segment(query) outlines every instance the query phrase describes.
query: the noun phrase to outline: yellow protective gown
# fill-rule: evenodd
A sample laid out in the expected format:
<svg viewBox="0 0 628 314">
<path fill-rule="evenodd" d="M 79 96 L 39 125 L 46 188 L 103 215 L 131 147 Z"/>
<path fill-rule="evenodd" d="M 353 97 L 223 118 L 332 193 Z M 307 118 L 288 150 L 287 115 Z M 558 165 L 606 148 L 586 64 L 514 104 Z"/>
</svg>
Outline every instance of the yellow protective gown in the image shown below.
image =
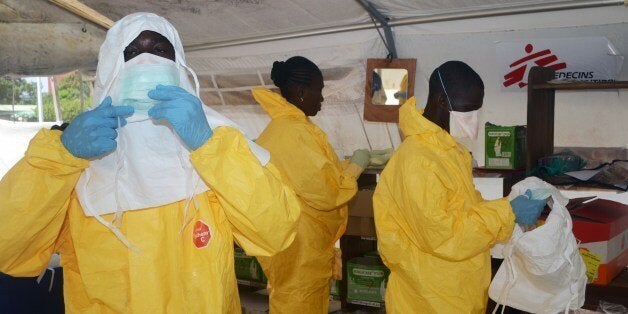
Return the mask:
<svg viewBox="0 0 628 314">
<path fill-rule="evenodd" d="M 187 217 L 193 216 L 191 222 L 180 232 L 184 219 L 185 200 L 158 207 L 124 212 L 121 230 L 132 244 L 142 250 L 139 254 L 130 250 L 108 229 L 92 217 L 86 217 L 73 189 L 81 173 L 88 165 L 88 161 L 72 156 L 62 145 L 59 131 L 41 130 L 32 140 L 24 158 L 5 175 L 0 184 L 0 271 L 16 276 L 37 276 L 46 266 L 52 253 L 59 252 L 64 273 L 64 289 L 66 312 L 71 313 L 235 313 L 241 312 L 234 269 L 233 244 L 235 239 L 250 255 L 269 256 L 287 247 L 294 238 L 299 213 L 297 199 L 292 190 L 282 183 L 277 169 L 270 164 L 262 166 L 253 154 L 241 132 L 229 127 L 218 127 L 210 140 L 190 155 L 192 163 L 211 190 L 196 196 L 197 202 L 191 202 Z M 198 248 L 194 242 L 199 240 L 193 229 L 199 220 L 210 228 L 204 235 L 205 247 Z M 113 215 L 105 215 L 104 219 L 111 220 Z"/>
<path fill-rule="evenodd" d="M 514 226 L 514 216 L 508 201 L 504 198 L 493 201 L 484 201 L 473 185 L 470 153 L 456 142 L 446 131 L 422 116 L 422 111 L 416 111 L 414 98 L 410 98 L 400 109 L 400 128 L 406 137 L 381 174 L 373 199 L 379 251 L 385 263 L 391 270 L 385 298 L 388 313 L 484 313 L 488 296 L 487 292 L 491 277 L 490 248 L 495 242 L 508 239 Z"/>
<path fill-rule="evenodd" d="M 285 181 L 295 190 L 300 203 L 301 215 L 295 240 L 286 250 L 270 258 L 258 258 L 268 278 L 271 287 L 270 296 L 271 313 L 328 313 L 329 287 L 334 261 L 334 244 L 345 231 L 348 213 L 347 204 L 357 192 L 357 178 L 363 169 L 353 163 L 343 168 L 337 157 L 324 132 L 309 120 L 304 113 L 280 95 L 265 89 L 253 89 L 253 95 L 272 120 L 255 142 L 271 152 L 271 162 L 276 165 Z"/>
</svg>

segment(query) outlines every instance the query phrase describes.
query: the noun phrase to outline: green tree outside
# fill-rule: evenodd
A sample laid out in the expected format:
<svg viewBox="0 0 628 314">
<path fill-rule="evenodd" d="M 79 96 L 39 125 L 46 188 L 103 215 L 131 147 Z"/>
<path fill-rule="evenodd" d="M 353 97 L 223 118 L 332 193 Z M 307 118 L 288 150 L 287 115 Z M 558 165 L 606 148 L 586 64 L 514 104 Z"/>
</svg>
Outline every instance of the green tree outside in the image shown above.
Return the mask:
<svg viewBox="0 0 628 314">
<path fill-rule="evenodd" d="M 2 77 L 0 80 L 0 119 L 9 120 L 32 121 L 34 117 L 32 109 L 37 104 L 36 83 L 29 82 L 25 79 L 19 78 Z"/>
<path fill-rule="evenodd" d="M 58 93 L 62 117 L 64 122 L 70 122 L 79 114 L 92 104 L 89 89 L 89 83 L 81 80 L 80 75 L 76 72 L 65 77 L 59 82 Z M 55 115 L 53 99 L 51 93 L 43 95 L 42 100 L 44 117 L 44 121 L 55 121 Z M 83 105 L 81 107 L 80 90 L 82 88 L 84 97 Z M 37 117 L 37 112 L 34 113 Z"/>
<path fill-rule="evenodd" d="M 38 121 L 37 98 L 37 84 L 26 80 L 22 78 L 16 78 L 2 77 L 0 80 L 0 118 L 10 120 L 16 119 L 20 121 Z M 57 88 L 63 122 L 69 122 L 86 108 L 90 106 L 91 102 L 89 83 L 82 81 L 78 73 L 75 72 L 61 79 Z M 56 119 L 55 114 L 53 98 L 51 93 L 43 93 L 42 98 L 44 121 L 50 122 Z M 80 91 L 82 89 L 84 98 L 82 107 Z"/>
<path fill-rule="evenodd" d="M 13 104 L 18 105 L 30 105 L 34 102 L 36 105 L 36 83 L 28 83 L 25 79 L 19 78 L 14 79 L 7 77 L 0 79 L 0 104 L 9 105 Z"/>
</svg>

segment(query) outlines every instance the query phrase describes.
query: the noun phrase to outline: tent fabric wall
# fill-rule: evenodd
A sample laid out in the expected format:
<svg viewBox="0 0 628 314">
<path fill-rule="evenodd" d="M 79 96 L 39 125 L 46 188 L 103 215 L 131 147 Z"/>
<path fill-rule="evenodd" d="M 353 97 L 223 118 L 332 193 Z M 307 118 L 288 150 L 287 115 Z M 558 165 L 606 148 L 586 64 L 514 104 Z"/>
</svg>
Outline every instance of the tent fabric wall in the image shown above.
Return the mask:
<svg viewBox="0 0 628 314">
<path fill-rule="evenodd" d="M 353 32 L 349 38 L 346 34 L 339 34 L 286 40 L 273 43 L 251 45 L 192 52 L 186 56 L 189 64 L 201 75 L 224 73 L 240 73 L 258 71 L 269 73 L 274 61 L 283 60 L 296 55 L 301 55 L 311 59 L 325 72 L 336 67 L 347 68 L 351 70 L 339 80 L 326 80 L 323 94 L 325 101 L 321 112 L 312 120 L 327 133 L 330 141 L 339 155 L 349 156 L 356 149 L 362 148 L 381 149 L 397 146 L 400 142 L 399 134 L 396 124 L 371 123 L 363 121 L 364 77 L 366 62 L 365 56 L 384 57 L 387 53 L 375 31 Z M 211 106 L 241 125 L 249 137 L 256 138 L 270 120 L 257 104 L 245 104 L 236 106 Z"/>
<path fill-rule="evenodd" d="M 371 20 L 363 6 L 358 1 L 318 0 L 220 0 L 212 1 L 196 0 L 174 1 L 81 0 L 86 5 L 115 21 L 132 12 L 154 12 L 167 18 L 177 28 L 188 51 L 214 45 L 249 39 L 260 40 L 268 36 L 272 37 L 286 35 L 302 36 L 320 31 L 335 31 L 339 29 L 372 27 Z M 39 58 L 37 66 L 30 67 L 17 59 L 0 58 L 0 74 L 31 75 L 51 75 L 72 67 L 66 60 L 74 58 L 81 61 L 75 64 L 74 68 L 86 66 L 92 69 L 97 60 L 97 48 L 92 42 L 101 42 L 104 38 L 104 29 L 91 30 L 95 27 L 89 22 L 61 8 L 49 1 L 35 0 L 3 0 L 0 6 L 0 20 L 5 26 L 0 33 L 8 36 L 12 33 L 19 33 L 22 38 L 2 51 L 7 55 L 23 55 L 23 61 Z M 380 11 L 389 17 L 392 23 L 405 18 L 428 17 L 433 15 L 525 9 L 540 10 L 549 6 L 574 5 L 619 5 L 620 0 L 448 0 L 369 0 Z M 55 38 L 44 40 L 44 45 L 40 39 L 42 31 L 37 28 L 58 30 L 73 36 L 87 28 L 87 34 L 79 33 L 73 40 L 88 41 L 91 45 L 70 45 L 72 49 L 66 49 L 56 54 L 49 54 L 47 49 Z M 575 21 L 586 18 L 582 16 L 572 17 Z M 27 24 L 39 24 L 36 28 Z M 495 29 L 503 26 L 495 23 Z M 61 68 L 60 61 L 65 67 Z"/>
<path fill-rule="evenodd" d="M 484 9 L 501 8 L 525 5 L 536 5 L 565 2 L 564 0 L 473 0 L 449 0 L 427 1 L 397 0 L 372 0 L 371 2 L 377 7 L 387 16 L 396 18 L 413 17 L 421 15 L 434 14 L 456 11 L 474 9 Z"/>
<path fill-rule="evenodd" d="M 41 128 L 51 128 L 56 123 L 50 122 L 41 123 L 27 122 L 22 122 L 16 123 L 4 120 L 0 120 L 0 147 L 2 148 L 2 152 L 0 155 L 0 178 L 14 166 L 24 155 L 30 141 Z"/>
<path fill-rule="evenodd" d="M 561 11 L 421 24 L 394 28 L 399 58 L 418 58 L 415 94 L 420 105 L 424 105 L 427 95 L 427 79 L 434 68 L 445 61 L 454 59 L 466 61 L 480 73 L 487 85 L 484 109 L 481 114 L 482 122 L 489 121 L 501 124 L 525 124 L 527 93 L 502 92 L 499 88 L 499 75 L 493 62 L 495 58 L 495 41 L 517 39 L 605 36 L 624 54 L 628 51 L 628 7 L 603 7 L 601 8 Z M 329 135 L 329 139 L 340 155 L 348 155 L 357 148 L 378 149 L 397 146 L 401 140 L 396 124 L 364 122 L 362 116 L 365 63 L 367 58 L 383 58 L 387 53 L 376 30 L 363 30 L 188 52 L 186 56 L 189 64 L 201 76 L 246 73 L 269 73 L 273 62 L 297 55 L 308 57 L 324 69 L 349 68 L 348 74 L 341 78 L 326 82 L 324 109 L 313 120 Z M 356 1 L 327 1 L 325 6 L 318 1 L 271 0 L 267 1 L 220 1 L 208 3 L 200 0 L 189 1 L 185 6 L 159 6 L 148 2 L 139 4 L 116 0 L 112 5 L 96 0 L 84 0 L 87 4 L 115 19 L 133 11 L 153 11 L 169 18 L 180 31 L 187 45 L 213 41 L 232 36 L 247 37 L 253 29 L 255 35 L 263 35 L 260 30 L 286 30 L 282 23 L 289 21 L 300 24 L 288 30 L 371 22 Z M 628 113 L 626 90 L 616 91 L 558 92 L 557 99 L 555 146 L 583 146 L 628 147 L 628 133 L 623 129 Z M 503 7 L 518 4 L 547 3 L 547 1 L 489 0 L 449 0 L 427 1 L 396 0 L 386 1 L 374 0 L 374 4 L 386 14 L 394 18 L 436 13 L 435 8 L 454 10 Z M 213 106 L 242 125 L 250 137 L 256 138 L 268 122 L 266 114 L 255 103 L 245 103 L 235 106 Z M 466 141 L 479 163 L 483 164 L 483 131 L 477 141 Z M 44 14 L 48 22 L 64 21 L 58 8 L 54 8 L 52 18 Z M 7 8 L 27 6 L 31 1 L 5 1 Z M 619 79 L 628 79 L 628 68 L 624 67 Z M 280 20 L 288 11 L 292 12 L 288 20 Z M 6 12 L 0 7 L 0 17 L 7 17 Z M 238 9 L 245 11 L 239 17 L 235 16 Z M 37 16 L 34 12 L 22 16 Z M 298 16 L 310 16 L 299 21 Z M 33 22 L 21 19 L 18 23 Z M 257 15 L 253 21 L 248 15 Z M 278 14 L 273 18 L 269 12 Z"/>
<path fill-rule="evenodd" d="M 427 98 L 427 79 L 435 67 L 448 60 L 462 60 L 474 67 L 483 78 L 486 87 L 484 107 L 481 113 L 482 124 L 486 121 L 502 124 L 525 124 L 527 92 L 502 92 L 499 87 L 500 78 L 495 62 L 495 43 L 500 40 L 513 39 L 554 38 L 595 36 L 606 36 L 624 54 L 628 49 L 628 17 L 624 8 L 604 8 L 575 10 L 424 24 L 394 28 L 400 58 L 417 58 L 415 94 L 421 107 Z M 400 138 L 396 125 L 362 121 L 365 59 L 384 57 L 387 52 L 374 29 L 356 32 L 309 37 L 266 43 L 206 50 L 191 53 L 189 59 L 194 68 L 201 72 L 216 72 L 242 71 L 248 68 L 270 68 L 274 60 L 283 60 L 294 55 L 305 55 L 323 68 L 338 66 L 353 67 L 361 77 L 347 76 L 345 86 L 360 96 L 341 99 L 327 98 L 319 115 L 313 119 L 326 132 L 335 148 L 346 155 L 358 148 L 379 149 L 398 145 Z M 585 92 L 559 92 L 557 98 L 556 129 L 555 146 L 577 146 L 628 147 L 628 135 L 622 127 L 628 117 L 626 91 L 589 91 Z M 268 120 L 254 103 L 246 107 L 216 109 L 242 124 L 252 123 L 251 134 L 254 138 Z M 479 164 L 483 164 L 484 156 L 483 127 L 476 141 L 463 141 L 472 151 Z M 619 79 L 626 79 L 628 70 L 625 66 Z"/>
<path fill-rule="evenodd" d="M 321 112 L 311 119 L 328 134 L 330 141 L 340 156 L 348 156 L 356 149 L 361 148 L 382 149 L 390 147 L 394 147 L 400 143 L 398 130 L 395 124 L 389 124 L 375 123 L 362 121 L 363 112 L 364 82 L 364 64 L 360 62 L 352 67 L 349 73 L 336 80 L 326 80 L 323 94 L 325 101 Z M 212 107 L 241 125 L 250 138 L 257 138 L 270 119 L 256 103 L 248 104 L 213 106 Z"/>
<path fill-rule="evenodd" d="M 397 33 L 398 42 L 402 43 L 398 49 L 401 56 L 409 56 L 419 51 L 427 53 L 418 56 L 417 82 L 415 92 L 420 103 L 424 104 L 427 94 L 427 80 L 433 69 L 444 61 L 455 59 L 465 61 L 478 71 L 485 83 L 485 94 L 484 105 L 480 115 L 482 127 L 485 121 L 506 125 L 515 125 L 526 124 L 527 92 L 505 92 L 500 90 L 501 79 L 496 58 L 495 43 L 504 40 L 601 36 L 607 37 L 623 55 L 628 51 L 628 16 L 625 8 L 601 8 L 597 9 L 580 10 L 461 21 L 454 23 L 438 23 L 400 28 Z M 628 133 L 625 128 L 625 122 L 628 118 L 628 90 L 613 90 L 609 91 L 557 91 L 555 122 L 555 147 L 628 147 Z M 479 164 L 484 165 L 484 132 L 481 126 L 478 139 L 474 141 L 463 141 L 472 151 Z M 624 80 L 628 79 L 628 67 L 624 66 L 617 79 Z M 456 32 L 435 34 L 431 31 L 441 27 Z M 496 31 L 490 30 L 495 24 L 505 28 L 512 27 L 511 31 Z M 529 22 L 532 18 L 541 29 L 532 28 Z M 579 21 L 573 20 L 575 16 L 581 17 Z"/>
</svg>

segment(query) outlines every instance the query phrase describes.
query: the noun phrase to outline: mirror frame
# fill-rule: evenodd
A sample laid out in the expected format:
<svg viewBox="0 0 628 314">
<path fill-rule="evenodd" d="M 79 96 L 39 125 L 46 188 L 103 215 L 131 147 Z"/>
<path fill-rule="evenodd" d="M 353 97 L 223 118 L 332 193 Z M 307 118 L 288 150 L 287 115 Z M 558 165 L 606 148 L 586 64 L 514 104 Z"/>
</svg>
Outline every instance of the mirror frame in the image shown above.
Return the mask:
<svg viewBox="0 0 628 314">
<path fill-rule="evenodd" d="M 373 75 L 371 73 L 377 68 L 400 69 L 404 69 L 408 71 L 407 90 L 407 100 L 414 95 L 414 91 L 416 68 L 416 59 L 412 58 L 402 59 L 369 59 L 367 61 L 365 85 L 364 108 L 363 118 L 367 121 L 380 122 L 398 122 L 398 112 L 400 105 L 377 105 L 373 104 L 371 96 Z"/>
</svg>

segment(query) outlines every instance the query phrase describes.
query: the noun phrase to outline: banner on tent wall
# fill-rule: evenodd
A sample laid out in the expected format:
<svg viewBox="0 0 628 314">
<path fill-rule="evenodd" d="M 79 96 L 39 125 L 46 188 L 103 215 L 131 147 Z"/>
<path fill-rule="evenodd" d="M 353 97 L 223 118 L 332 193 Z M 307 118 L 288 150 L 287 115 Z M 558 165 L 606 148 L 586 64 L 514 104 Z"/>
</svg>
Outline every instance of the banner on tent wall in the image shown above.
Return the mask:
<svg viewBox="0 0 628 314">
<path fill-rule="evenodd" d="M 496 47 L 500 73 L 500 84 L 503 91 L 526 91 L 528 73 L 531 67 L 542 66 L 551 68 L 556 71 L 555 79 L 562 80 L 570 80 L 594 82 L 607 82 L 616 80 L 623 63 L 623 57 L 606 37 L 585 37 L 581 38 L 567 38 L 503 41 L 497 43 Z"/>
</svg>

